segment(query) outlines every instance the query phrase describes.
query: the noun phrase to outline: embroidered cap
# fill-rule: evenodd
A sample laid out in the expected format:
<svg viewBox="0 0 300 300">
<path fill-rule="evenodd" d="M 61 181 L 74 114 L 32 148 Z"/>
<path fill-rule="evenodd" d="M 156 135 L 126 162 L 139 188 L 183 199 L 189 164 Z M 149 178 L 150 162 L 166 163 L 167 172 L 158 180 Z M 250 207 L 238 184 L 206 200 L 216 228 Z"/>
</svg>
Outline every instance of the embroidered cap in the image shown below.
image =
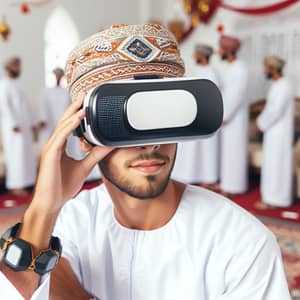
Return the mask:
<svg viewBox="0 0 300 300">
<path fill-rule="evenodd" d="M 264 58 L 264 64 L 269 67 L 271 67 L 277 69 L 282 69 L 284 66 L 286 62 L 281 58 L 277 56 L 273 55 L 274 56 L 268 56 Z"/>
<path fill-rule="evenodd" d="M 114 25 L 110 28 L 95 34 L 83 41 L 71 52 L 67 61 L 65 72 L 71 97 L 75 96 L 82 90 L 86 91 L 96 86 L 101 82 L 115 80 L 132 78 L 136 75 L 143 75 L 147 74 L 156 75 L 164 77 L 179 77 L 183 76 L 185 70 L 183 61 L 181 57 L 177 42 L 173 34 L 161 25 L 157 24 L 131 25 L 119 24 L 121 25 Z"/>
<path fill-rule="evenodd" d="M 241 44 L 240 40 L 234 37 L 226 35 L 221 35 L 220 40 L 219 38 L 219 43 L 220 47 L 226 51 L 238 51 L 241 45 Z"/>
<path fill-rule="evenodd" d="M 195 47 L 195 51 L 206 56 L 210 57 L 213 53 L 213 48 L 211 46 L 204 44 L 197 44 Z"/>
</svg>

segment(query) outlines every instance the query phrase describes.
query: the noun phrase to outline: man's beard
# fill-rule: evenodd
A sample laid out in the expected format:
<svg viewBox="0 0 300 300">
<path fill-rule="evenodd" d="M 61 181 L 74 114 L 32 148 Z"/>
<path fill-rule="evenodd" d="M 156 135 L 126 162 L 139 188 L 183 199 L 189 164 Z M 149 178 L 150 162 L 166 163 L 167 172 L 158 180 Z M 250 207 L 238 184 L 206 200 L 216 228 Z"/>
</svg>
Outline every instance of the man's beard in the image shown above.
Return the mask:
<svg viewBox="0 0 300 300">
<path fill-rule="evenodd" d="M 273 76 L 271 72 L 268 72 L 265 76 L 267 80 L 272 80 L 273 78 Z"/>
<path fill-rule="evenodd" d="M 16 78 L 15 79 L 19 77 L 20 73 L 18 71 L 10 70 L 9 73 L 10 71 L 10 75 L 12 78 Z"/>
<path fill-rule="evenodd" d="M 118 173 L 118 171 L 114 171 L 113 166 L 109 162 L 109 155 L 99 163 L 99 167 L 101 171 L 103 176 L 116 187 L 123 192 L 127 194 L 132 197 L 142 200 L 151 199 L 155 198 L 161 195 L 165 190 L 169 182 L 170 177 L 175 163 L 176 153 L 175 153 L 173 162 L 169 172 L 164 178 L 159 178 L 160 175 L 151 175 L 145 176 L 147 183 L 143 183 L 139 185 L 135 184 L 133 179 L 132 181 Z M 129 167 L 131 165 L 136 161 L 145 160 L 149 160 L 158 159 L 163 160 L 166 164 L 170 162 L 169 157 L 163 155 L 156 151 L 150 153 L 143 153 L 134 159 L 129 161 L 125 161 L 125 166 Z"/>
<path fill-rule="evenodd" d="M 227 54 L 223 54 L 221 57 L 221 61 L 222 60 L 224 61 L 228 59 L 228 55 Z"/>
</svg>

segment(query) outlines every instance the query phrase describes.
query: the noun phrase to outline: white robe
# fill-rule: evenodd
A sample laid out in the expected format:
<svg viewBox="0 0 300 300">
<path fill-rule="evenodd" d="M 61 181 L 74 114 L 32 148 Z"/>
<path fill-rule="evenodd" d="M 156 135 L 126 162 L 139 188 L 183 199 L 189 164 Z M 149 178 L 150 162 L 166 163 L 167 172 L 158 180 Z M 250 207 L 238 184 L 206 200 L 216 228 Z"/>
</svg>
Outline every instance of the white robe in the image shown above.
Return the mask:
<svg viewBox="0 0 300 300">
<path fill-rule="evenodd" d="M 247 89 L 248 81 L 248 73 L 245 65 L 241 60 L 237 60 L 228 64 L 223 82 L 223 87 L 222 92 L 224 107 L 224 121 L 228 123 L 221 129 L 221 162 L 220 179 L 221 189 L 226 192 L 233 193 L 243 193 L 247 191 L 248 185 L 248 101 Z"/>
<path fill-rule="evenodd" d="M 70 97 L 66 88 L 60 87 L 55 87 L 51 88 L 46 88 L 41 98 L 40 107 L 40 111 L 39 120 L 46 123 L 46 127 L 40 131 L 39 135 L 39 139 L 40 147 L 42 147 L 49 138 L 59 119 L 63 114 L 69 105 L 70 105 L 71 101 Z"/>
<path fill-rule="evenodd" d="M 215 183 L 219 177 L 219 131 L 216 134 L 209 138 L 178 143 L 177 154 L 173 172 L 172 173 L 172 178 L 187 183 Z M 215 83 L 218 86 L 220 86 L 217 76 L 214 70 L 210 65 L 204 66 L 200 66 L 196 65 L 194 69 L 194 77 L 202 79 L 208 79 Z"/>
<path fill-rule="evenodd" d="M 3 150 L 6 172 L 6 187 L 9 189 L 15 189 L 22 188 L 33 185 L 35 183 L 37 168 L 37 164 L 33 144 L 33 137 L 32 128 L 35 124 L 29 102 L 20 88 L 17 80 L 4 77 L 6 78 L 0 79 L 0 102 L 1 124 Z M 21 132 L 17 133 L 13 132 L 13 127 L 20 127 Z"/>
<path fill-rule="evenodd" d="M 158 229 L 149 231 L 129 229 L 121 225 L 114 216 L 112 201 L 104 185 L 92 190 L 83 192 L 73 200 L 67 203 L 60 214 L 53 234 L 61 238 L 63 245 L 63 257 L 67 259 L 82 286 L 97 299 L 106 300 L 216 300 L 244 299 L 251 300 L 290 300 L 279 248 L 273 234 L 253 216 L 224 197 L 198 187 L 188 185 L 174 215 L 168 223 Z M 0 271 L 0 288 L 3 299 L 21 300 L 22 298 L 5 276 Z M 31 300 L 47 300 L 50 276 L 46 277 Z"/>
<path fill-rule="evenodd" d="M 293 151 L 294 115 L 294 101 L 295 95 L 291 84 L 288 79 L 284 77 L 273 82 L 267 95 L 267 100 L 265 108 L 258 118 L 258 125 L 264 133 L 263 146 L 263 158 L 261 174 L 261 186 L 262 200 L 268 204 L 284 207 L 292 205 L 292 176 L 293 168 L 292 164 L 293 156 Z"/>
</svg>

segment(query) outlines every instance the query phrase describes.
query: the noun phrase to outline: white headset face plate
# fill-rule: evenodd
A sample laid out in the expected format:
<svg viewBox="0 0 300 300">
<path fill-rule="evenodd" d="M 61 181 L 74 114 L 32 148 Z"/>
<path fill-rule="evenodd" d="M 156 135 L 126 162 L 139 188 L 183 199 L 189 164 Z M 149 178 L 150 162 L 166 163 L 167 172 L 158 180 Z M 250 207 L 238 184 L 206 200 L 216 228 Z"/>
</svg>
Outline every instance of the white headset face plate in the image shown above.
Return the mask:
<svg viewBox="0 0 300 300">
<path fill-rule="evenodd" d="M 138 92 L 134 94 L 128 99 L 126 108 L 128 121 L 131 127 L 137 130 L 149 130 L 173 128 L 184 127 L 190 125 L 195 120 L 197 113 L 197 103 L 195 98 L 190 92 L 183 90 L 163 90 L 161 91 L 152 91 Z"/>
</svg>

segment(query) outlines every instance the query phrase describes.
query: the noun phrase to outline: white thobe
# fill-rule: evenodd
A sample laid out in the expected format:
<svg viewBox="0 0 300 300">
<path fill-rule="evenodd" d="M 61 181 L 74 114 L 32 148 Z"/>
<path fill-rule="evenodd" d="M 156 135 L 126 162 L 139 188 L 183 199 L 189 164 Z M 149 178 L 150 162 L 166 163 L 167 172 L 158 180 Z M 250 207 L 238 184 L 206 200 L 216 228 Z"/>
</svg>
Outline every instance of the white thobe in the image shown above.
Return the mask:
<svg viewBox="0 0 300 300">
<path fill-rule="evenodd" d="M 177 154 L 173 172 L 172 173 L 172 178 L 187 183 L 214 183 L 218 180 L 219 176 L 219 134 L 218 132 L 211 137 L 203 139 L 200 139 L 193 141 L 182 142 L 178 143 Z M 210 65 L 204 66 L 200 66 L 196 65 L 194 69 L 195 78 L 212 80 L 217 86 L 220 86 L 219 81 L 214 70 Z"/>
<path fill-rule="evenodd" d="M 63 245 L 63 257 L 68 260 L 81 285 L 99 300 L 183 300 L 217 300 L 243 299 L 252 300 L 290 300 L 279 248 L 273 234 L 253 216 L 223 197 L 207 190 L 194 186 L 187 186 L 176 212 L 167 224 L 157 229 L 148 231 L 129 229 L 119 224 L 115 217 L 112 201 L 104 185 L 91 190 L 82 192 L 75 200 L 69 201 L 62 210 L 53 233 L 61 238 Z M 0 285 L 1 295 L 5 300 L 7 295 L 14 296 L 9 299 L 19 300 L 23 299 L 5 277 L 0 272 Z M 48 276 L 35 293 L 31 300 L 47 300 L 46 295 L 50 280 Z"/>
<path fill-rule="evenodd" d="M 35 124 L 35 121 L 28 100 L 20 88 L 17 80 L 4 77 L 0 82 L 0 104 L 1 122 L 2 136 L 3 150 L 6 172 L 6 187 L 9 189 L 18 189 L 33 185 L 35 183 L 37 168 L 37 164 L 33 144 L 33 136 L 32 129 Z M 13 127 L 20 127 L 21 132 L 13 132 Z"/>
<path fill-rule="evenodd" d="M 223 191 L 230 193 L 243 193 L 247 191 L 248 185 L 248 118 L 248 97 L 247 93 L 248 77 L 247 69 L 244 63 L 240 60 L 236 60 L 228 65 L 223 82 L 222 94 L 224 107 L 224 120 L 226 124 L 221 131 L 221 153 L 220 184 Z"/>
<path fill-rule="evenodd" d="M 69 105 L 70 105 L 71 101 L 70 97 L 66 88 L 60 87 L 55 87 L 51 88 L 46 88 L 41 98 L 40 107 L 40 113 L 39 120 L 46 123 L 46 127 L 41 130 L 39 134 L 39 141 L 41 148 L 49 138 L 56 125 L 57 122 L 66 110 Z"/>
<path fill-rule="evenodd" d="M 71 102 L 71 99 L 68 92 L 66 88 L 60 87 L 55 87 L 46 89 L 40 103 L 40 121 L 44 121 L 46 124 L 46 128 L 42 129 L 39 136 L 40 148 L 42 147 L 49 138 L 56 125 L 58 120 L 64 113 Z M 68 139 L 67 144 L 66 151 L 69 156 L 77 160 L 84 158 L 85 154 L 80 148 L 77 137 L 75 137 L 71 134 Z M 91 172 L 87 178 L 87 180 L 95 180 L 100 178 L 100 172 L 97 165 Z"/>
<path fill-rule="evenodd" d="M 266 203 L 277 206 L 286 207 L 292 205 L 292 177 L 293 167 L 292 163 L 293 157 L 293 151 L 294 115 L 294 100 L 295 96 L 294 91 L 290 82 L 287 78 L 283 77 L 273 82 L 267 95 L 267 100 L 265 108 L 258 118 L 257 122 L 260 129 L 264 132 L 263 145 L 263 158 L 261 174 L 261 184 L 262 200 Z"/>
</svg>

